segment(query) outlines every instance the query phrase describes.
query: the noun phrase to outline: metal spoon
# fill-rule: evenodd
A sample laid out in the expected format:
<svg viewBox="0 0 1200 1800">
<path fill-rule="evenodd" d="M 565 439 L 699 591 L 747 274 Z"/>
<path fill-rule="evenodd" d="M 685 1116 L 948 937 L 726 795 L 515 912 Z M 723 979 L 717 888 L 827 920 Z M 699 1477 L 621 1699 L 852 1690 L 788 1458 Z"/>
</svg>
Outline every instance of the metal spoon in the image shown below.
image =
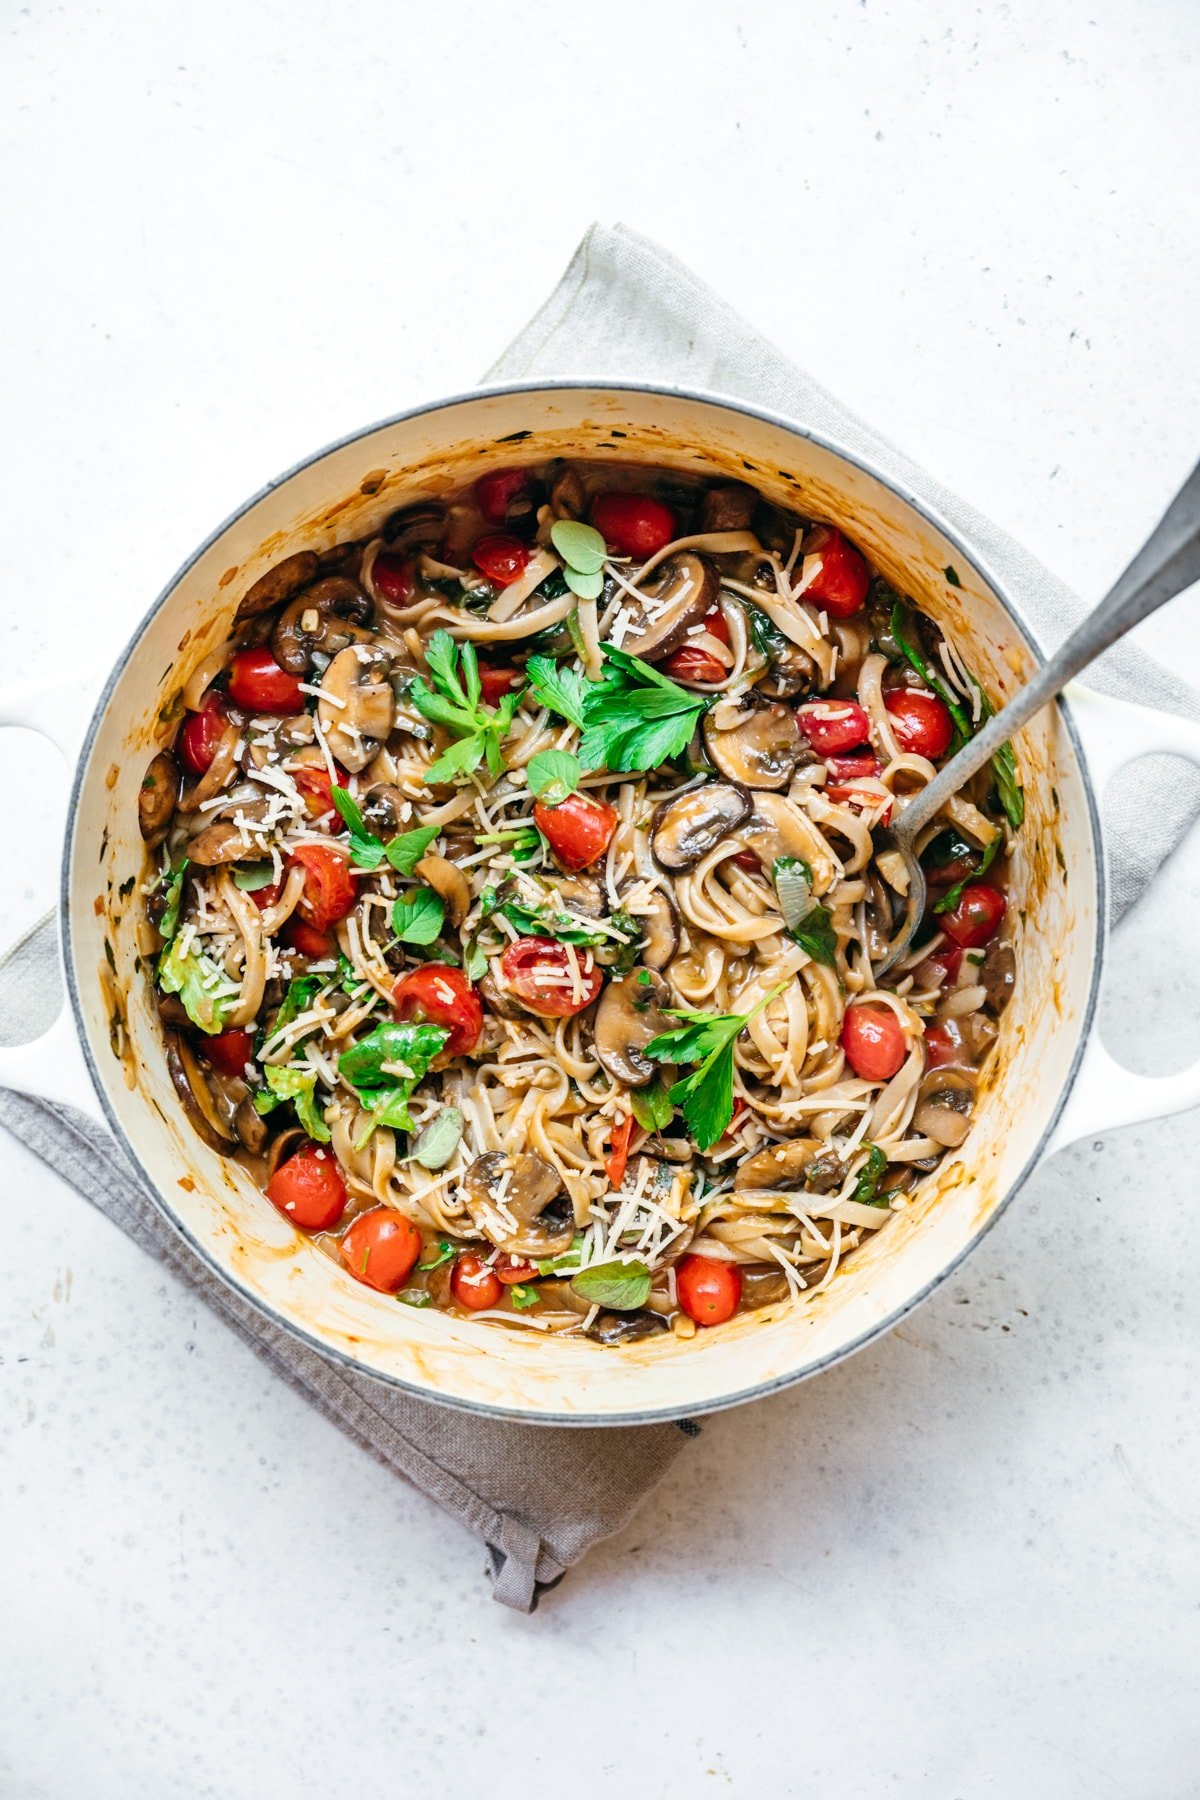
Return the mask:
<svg viewBox="0 0 1200 1800">
<path fill-rule="evenodd" d="M 1035 714 L 1094 659 L 1161 606 L 1200 579 L 1200 464 L 1196 466 L 1151 535 L 1103 600 L 1021 690 L 964 745 L 925 788 L 903 807 L 892 829 L 875 833 L 879 849 L 896 849 L 902 857 L 908 880 L 904 925 L 873 972 L 878 980 L 906 953 L 926 909 L 926 881 L 915 851 L 916 840 L 956 792 Z"/>
</svg>

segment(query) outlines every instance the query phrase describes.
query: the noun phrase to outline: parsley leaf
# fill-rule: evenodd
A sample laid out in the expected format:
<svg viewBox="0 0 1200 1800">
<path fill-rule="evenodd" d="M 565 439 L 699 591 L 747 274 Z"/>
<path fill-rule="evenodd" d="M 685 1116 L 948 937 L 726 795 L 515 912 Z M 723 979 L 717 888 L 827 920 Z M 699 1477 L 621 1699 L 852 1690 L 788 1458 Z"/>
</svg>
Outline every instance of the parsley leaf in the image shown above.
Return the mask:
<svg viewBox="0 0 1200 1800">
<path fill-rule="evenodd" d="M 540 704 L 557 713 L 579 729 L 584 728 L 584 704 L 588 685 L 582 673 L 565 666 L 559 668 L 549 657 L 533 656 L 528 661 L 526 671 L 534 696 Z"/>
<path fill-rule="evenodd" d="M 986 873 L 995 859 L 1003 839 L 1003 831 L 997 828 L 996 833 L 984 850 L 977 868 L 968 875 L 957 881 L 933 907 L 934 914 L 942 914 L 950 911 L 957 906 L 962 897 L 965 886 L 976 881 Z"/>
<path fill-rule="evenodd" d="M 558 805 L 577 789 L 579 784 L 580 768 L 576 757 L 567 752 L 556 750 L 541 751 L 531 758 L 526 771 L 528 787 L 536 798 L 551 806 Z"/>
<path fill-rule="evenodd" d="M 656 1081 L 647 1088 L 630 1091 L 630 1104 L 637 1123 L 645 1131 L 656 1132 L 665 1128 L 673 1120 L 674 1108 L 667 1090 L 660 1081 Z"/>
<path fill-rule="evenodd" d="M 602 681 L 589 686 L 583 703 L 584 729 L 578 753 L 583 769 L 607 768 L 616 772 L 646 771 L 685 751 L 708 701 L 685 690 L 642 661 L 610 645 L 603 647 L 606 667 Z"/>
<path fill-rule="evenodd" d="M 637 1261 L 614 1261 L 604 1264 L 592 1265 L 580 1271 L 571 1281 L 571 1287 L 578 1296 L 592 1304 L 619 1311 L 634 1311 L 643 1306 L 650 1293 L 651 1275 L 645 1264 Z"/>
<path fill-rule="evenodd" d="M 673 1063 L 699 1063 L 699 1067 L 670 1088 L 669 1099 L 680 1106 L 689 1129 L 700 1150 L 707 1150 L 723 1135 L 733 1116 L 734 1042 L 751 1019 L 790 984 L 784 980 L 763 997 L 749 1013 L 723 1015 L 678 1011 L 671 1014 L 689 1021 L 684 1025 L 654 1037 L 645 1048 L 645 1054 L 655 1060 Z"/>
<path fill-rule="evenodd" d="M 429 1271 L 441 1266 L 445 1263 L 454 1259 L 457 1253 L 455 1246 L 445 1239 L 439 1241 L 436 1252 L 430 1257 L 419 1262 L 417 1266 L 420 1271 Z"/>
<path fill-rule="evenodd" d="M 505 769 L 500 745 L 510 729 L 524 694 L 524 687 L 503 695 L 496 709 L 482 705 L 477 655 L 469 640 L 460 645 L 444 630 L 437 631 L 426 645 L 426 657 L 433 683 L 432 688 L 418 675 L 410 682 L 410 700 L 423 717 L 449 731 L 456 740 L 424 774 L 425 783 L 447 782 L 472 773 L 484 760 L 494 779 Z"/>
<path fill-rule="evenodd" d="M 445 900 L 428 886 L 414 891 L 410 896 L 397 898 L 392 909 L 392 927 L 400 941 L 417 945 L 429 944 L 436 940 L 443 926 L 445 915 Z"/>
<path fill-rule="evenodd" d="M 335 785 L 331 789 L 332 800 L 336 810 L 347 825 L 351 862 L 357 866 L 369 871 L 377 870 L 385 855 L 385 845 L 367 827 L 360 808 L 352 795 L 345 788 Z"/>
</svg>

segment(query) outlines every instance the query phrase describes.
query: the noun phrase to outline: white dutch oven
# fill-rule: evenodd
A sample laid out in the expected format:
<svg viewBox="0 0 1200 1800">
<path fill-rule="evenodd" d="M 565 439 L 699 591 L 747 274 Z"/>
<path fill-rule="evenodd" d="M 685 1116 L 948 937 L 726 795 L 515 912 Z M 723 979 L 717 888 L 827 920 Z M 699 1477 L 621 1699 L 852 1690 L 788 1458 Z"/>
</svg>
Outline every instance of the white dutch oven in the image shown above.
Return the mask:
<svg viewBox="0 0 1200 1800">
<path fill-rule="evenodd" d="M 1027 628 L 971 547 L 911 496 L 899 492 L 855 457 L 783 420 L 716 398 L 622 386 L 535 385 L 482 392 L 407 413 L 323 452 L 262 493 L 204 543 L 164 591 L 114 668 L 88 727 L 74 780 L 62 867 L 61 932 L 70 1008 L 39 1043 L 0 1053 L 0 1084 L 79 1104 L 106 1118 L 170 1218 L 204 1260 L 264 1313 L 325 1352 L 436 1401 L 532 1421 L 604 1424 L 687 1415 L 757 1397 L 825 1368 L 894 1325 L 958 1265 L 1045 1155 L 1080 1136 L 1200 1103 L 1200 1066 L 1160 1081 L 1126 1073 L 1092 1035 L 1105 944 L 1106 898 L 1097 798 L 1116 769 L 1139 756 L 1168 749 L 1200 761 L 1200 729 L 1080 691 L 1030 724 L 1018 744 L 1028 806 L 1011 873 L 1019 975 L 967 1144 L 942 1164 L 916 1204 L 871 1239 L 806 1310 L 766 1309 L 687 1342 L 665 1337 L 613 1350 L 405 1307 L 356 1283 L 281 1217 L 238 1169 L 202 1145 L 178 1109 L 165 1071 L 149 981 L 137 966 L 138 899 L 120 892 L 144 869 L 136 800 L 146 764 L 171 733 L 177 693 L 192 667 L 224 637 L 241 593 L 287 551 L 363 536 L 397 505 L 457 486 L 485 466 L 565 456 L 648 462 L 750 480 L 775 501 L 842 525 L 884 573 L 947 628 L 995 700 L 1006 699 L 1039 658 Z M 32 725 L 68 748 L 73 728 L 28 694 L 1 706 L 0 722 Z M 956 590 L 942 576 L 951 563 L 962 581 Z"/>
</svg>

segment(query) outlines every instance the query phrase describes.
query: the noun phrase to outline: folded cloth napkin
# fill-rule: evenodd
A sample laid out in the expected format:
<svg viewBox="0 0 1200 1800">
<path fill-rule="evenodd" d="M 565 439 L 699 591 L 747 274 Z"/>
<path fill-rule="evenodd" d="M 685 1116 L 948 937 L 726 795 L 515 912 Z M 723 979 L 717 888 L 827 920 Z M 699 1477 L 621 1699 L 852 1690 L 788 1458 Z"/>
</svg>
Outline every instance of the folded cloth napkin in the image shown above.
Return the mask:
<svg viewBox="0 0 1200 1800">
<path fill-rule="evenodd" d="M 419 1401 L 333 1363 L 268 1322 L 208 1271 L 166 1221 L 109 1134 L 76 1111 L 0 1090 L 0 1121 L 157 1259 L 194 1288 L 264 1358 L 347 1434 L 458 1518 L 487 1545 L 496 1599 L 524 1611 L 596 1542 L 622 1528 L 696 1427 L 688 1423 L 608 1430 L 530 1427 L 478 1418 Z M 592 227 L 556 290 L 488 375 L 491 381 L 535 377 L 626 378 L 723 392 L 784 413 L 862 452 L 897 483 L 921 495 L 976 543 L 1019 601 L 1043 642 L 1056 643 L 1081 614 L 1077 599 L 1018 545 L 901 456 L 765 341 L 671 256 L 625 228 Z M 1129 783 L 1119 813 L 1110 820 L 1114 907 L 1120 913 L 1133 901 L 1200 809 L 1200 775 L 1192 768 L 1166 785 L 1150 772 Z M 0 963 L 0 1042 L 24 1043 L 46 1028 L 62 1003 L 52 917 L 46 919 Z M 1200 719 L 1199 697 L 1135 649 L 1119 645 L 1088 678 L 1108 692 Z"/>
</svg>

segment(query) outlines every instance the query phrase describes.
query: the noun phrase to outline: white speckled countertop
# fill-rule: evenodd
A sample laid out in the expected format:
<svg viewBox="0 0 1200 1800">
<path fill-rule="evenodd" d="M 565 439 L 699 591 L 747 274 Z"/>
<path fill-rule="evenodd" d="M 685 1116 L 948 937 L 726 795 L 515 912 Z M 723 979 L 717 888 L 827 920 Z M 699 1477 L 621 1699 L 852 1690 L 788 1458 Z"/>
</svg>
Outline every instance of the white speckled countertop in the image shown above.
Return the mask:
<svg viewBox="0 0 1200 1800">
<path fill-rule="evenodd" d="M 891 1800 L 1188 1800 L 1200 1791 L 1197 1341 L 1200 1299 L 1192 1241 L 1200 1118 L 1194 1115 L 1065 1152 L 1040 1174 L 963 1272 L 890 1338 L 802 1390 L 709 1422 L 639 1518 L 525 1620 L 491 1604 L 474 1542 L 344 1441 L 31 1156 L 0 1140 L 7 1252 L 0 1268 L 0 1800 L 248 1800 L 375 1793 L 530 1794 L 553 1780 L 571 1794 L 891 1796 Z M 546 293 L 591 216 L 620 217 L 674 249 L 821 379 L 1090 594 L 1101 592 L 1200 448 L 1199 14 L 1192 0 L 774 4 L 771 0 L 438 6 L 41 1 L 4 14 L 0 221 L 5 242 L 0 643 L 5 679 L 43 673 L 52 657 L 103 669 L 174 566 L 245 494 L 307 450 L 411 400 L 469 382 Z M 1140 1068 L 1177 1067 L 1200 1050 L 1196 1013 L 1200 841 L 1196 836 L 1118 935 L 1105 1021 L 1110 1043 Z M 31 739 L 3 740 L 9 852 L 0 886 L 0 939 L 42 910 L 56 854 L 47 815 L 64 784 Z M 1200 607 L 1194 594 L 1142 631 L 1177 667 L 1200 664 Z"/>
</svg>

